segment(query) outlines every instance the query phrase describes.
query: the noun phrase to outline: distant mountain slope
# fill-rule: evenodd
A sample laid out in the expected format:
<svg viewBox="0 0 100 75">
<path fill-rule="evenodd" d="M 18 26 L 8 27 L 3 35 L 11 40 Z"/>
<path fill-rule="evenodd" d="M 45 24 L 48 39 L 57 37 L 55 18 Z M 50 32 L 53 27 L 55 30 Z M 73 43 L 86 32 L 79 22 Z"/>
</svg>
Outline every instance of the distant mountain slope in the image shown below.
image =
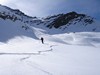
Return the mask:
<svg viewBox="0 0 100 75">
<path fill-rule="evenodd" d="M 50 20 L 51 18 L 55 18 L 53 22 L 48 25 L 47 26 L 47 27 L 52 28 L 53 27 L 58 28 L 67 24 L 67 25 L 74 24 L 79 23 L 77 22 L 83 21 L 83 24 L 87 25 L 88 24 L 92 24 L 94 22 L 93 18 L 89 17 L 91 16 L 87 16 L 84 14 L 79 14 L 75 12 L 71 12 L 66 14 L 61 14 L 49 17 L 44 20 Z M 73 24 L 73 22 L 74 22 L 74 23 Z"/>
<path fill-rule="evenodd" d="M 5 40 L 7 41 L 7 38 L 12 38 L 16 36 L 26 36 L 34 38 L 36 38 L 36 34 L 35 36 L 34 31 L 32 27 L 39 28 L 45 30 L 47 33 L 52 34 L 56 34 L 56 33 L 58 34 L 70 32 L 100 32 L 100 25 L 98 24 L 97 24 L 96 20 L 91 17 L 84 14 L 79 14 L 75 12 L 71 12 L 64 14 L 60 14 L 52 16 L 49 16 L 45 18 L 41 18 L 41 19 L 36 17 L 32 17 L 25 14 L 19 10 L 17 9 L 12 9 L 6 6 L 0 5 L 0 34 L 1 38 L 0 36 L 0 41 Z"/>
<path fill-rule="evenodd" d="M 36 38 L 36 37 L 33 32 L 29 27 L 29 23 L 28 25 L 27 21 L 31 21 L 35 18 L 33 17 L 31 17 L 26 15 L 20 11 L 18 10 L 14 10 L 8 7 L 0 5 L 0 42 L 5 42 L 12 38 L 17 37 L 22 37 L 23 39 L 23 36 L 27 37 Z"/>
<path fill-rule="evenodd" d="M 60 33 L 64 32 L 62 33 L 71 32 L 99 32 L 100 30 L 100 26 L 98 22 L 95 20 L 97 19 L 95 19 L 90 16 L 88 16 L 84 14 L 79 14 L 75 12 L 71 12 L 64 14 L 60 14 L 52 16 L 50 16 L 46 18 L 45 17 L 42 23 L 42 25 L 50 29 L 51 30 L 50 33 L 52 31 L 56 33 L 57 33 L 61 32 Z"/>
</svg>

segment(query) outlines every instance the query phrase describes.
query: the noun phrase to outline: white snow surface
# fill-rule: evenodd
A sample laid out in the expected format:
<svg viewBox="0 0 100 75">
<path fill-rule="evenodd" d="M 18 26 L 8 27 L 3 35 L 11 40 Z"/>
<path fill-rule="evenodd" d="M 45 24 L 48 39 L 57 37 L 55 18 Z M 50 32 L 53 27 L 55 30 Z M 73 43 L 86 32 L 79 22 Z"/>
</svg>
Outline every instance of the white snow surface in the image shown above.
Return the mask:
<svg viewBox="0 0 100 75">
<path fill-rule="evenodd" d="M 1 42 L 0 45 L 0 75 L 100 75 L 100 33 L 94 32 L 87 32 L 69 33 L 52 35 L 46 34 L 44 30 L 37 28 L 32 28 L 34 33 L 38 38 L 43 37 L 44 37 L 44 44 L 41 43 L 41 40 L 25 36 L 21 37 L 17 36 L 11 39 L 6 42 Z"/>
</svg>

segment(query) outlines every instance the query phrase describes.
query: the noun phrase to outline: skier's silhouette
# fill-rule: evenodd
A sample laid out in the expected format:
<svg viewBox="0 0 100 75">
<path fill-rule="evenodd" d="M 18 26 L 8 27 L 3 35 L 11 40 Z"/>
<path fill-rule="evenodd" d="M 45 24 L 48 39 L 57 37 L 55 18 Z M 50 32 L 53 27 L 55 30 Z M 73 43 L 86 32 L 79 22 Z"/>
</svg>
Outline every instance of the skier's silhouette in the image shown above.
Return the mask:
<svg viewBox="0 0 100 75">
<path fill-rule="evenodd" d="M 41 39 L 42 44 L 44 44 L 44 38 L 42 36 Z"/>
</svg>

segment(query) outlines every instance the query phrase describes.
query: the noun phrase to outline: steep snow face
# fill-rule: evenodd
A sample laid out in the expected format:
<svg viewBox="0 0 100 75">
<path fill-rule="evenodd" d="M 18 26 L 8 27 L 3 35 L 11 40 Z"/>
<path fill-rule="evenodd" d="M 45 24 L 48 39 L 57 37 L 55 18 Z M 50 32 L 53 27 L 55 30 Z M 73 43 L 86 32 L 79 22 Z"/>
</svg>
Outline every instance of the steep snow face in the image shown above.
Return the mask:
<svg viewBox="0 0 100 75">
<path fill-rule="evenodd" d="M 6 42 L 11 39 L 15 37 L 19 37 L 18 36 L 23 38 L 23 36 L 30 37 L 35 39 L 36 38 L 32 30 L 31 29 L 30 30 L 28 26 L 23 23 L 19 21 L 13 22 L 10 20 L 6 20 L 0 19 L 0 42 Z"/>
<path fill-rule="evenodd" d="M 35 39 L 36 38 L 33 32 L 33 30 L 31 30 L 30 25 L 28 23 L 33 21 L 34 18 L 34 20 L 38 19 L 35 17 L 31 17 L 26 15 L 20 11 L 18 10 L 14 10 L 8 7 L 0 5 L 0 34 L 1 38 L 0 36 L 0 42 L 6 42 L 11 39 L 15 37 L 19 37 L 17 36 L 21 37 L 26 36 L 26 37 L 30 37 Z"/>
<path fill-rule="evenodd" d="M 34 23 L 33 20 L 40 20 L 36 17 L 32 17 L 28 16 L 19 10 L 17 9 L 12 9 L 8 7 L 1 5 L 0 6 L 0 18 L 5 20 L 8 19 L 13 21 L 17 21 L 15 20 L 20 21 L 26 24 L 28 23 L 29 24 Z"/>
</svg>

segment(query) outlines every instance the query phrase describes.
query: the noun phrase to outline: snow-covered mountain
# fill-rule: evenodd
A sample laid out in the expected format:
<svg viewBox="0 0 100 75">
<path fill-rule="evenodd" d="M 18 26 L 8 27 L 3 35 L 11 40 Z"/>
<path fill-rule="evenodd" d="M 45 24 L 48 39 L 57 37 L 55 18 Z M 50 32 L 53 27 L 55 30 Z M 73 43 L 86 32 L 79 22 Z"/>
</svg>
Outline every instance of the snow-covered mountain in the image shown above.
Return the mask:
<svg viewBox="0 0 100 75">
<path fill-rule="evenodd" d="M 74 32 L 99 32 L 100 30 L 100 26 L 97 21 L 93 18 L 84 14 L 79 14 L 75 12 L 71 12 L 64 14 L 60 14 L 52 16 L 49 16 L 45 18 L 42 18 L 32 17 L 25 14 L 19 10 L 17 9 L 12 9 L 6 6 L 0 5 L 0 25 L 1 23 L 0 28 L 0 35 L 2 35 L 2 37 L 0 37 L 0 41 L 7 41 L 7 40 L 17 36 L 26 36 L 34 38 L 38 38 L 36 34 L 32 31 L 36 31 L 37 27 L 38 29 L 39 27 L 40 33 L 42 28 L 44 33 L 54 34 L 58 33 L 57 34 L 65 33 Z"/>
<path fill-rule="evenodd" d="M 16 9 L 17 10 L 14 10 L 8 7 L 0 5 L 0 32 L 1 38 L 0 36 L 0 41 L 3 42 L 7 41 L 9 39 L 13 38 L 17 36 L 21 36 L 21 37 L 25 36 L 29 37 L 36 38 L 32 30 L 30 29 L 29 28 L 29 24 L 26 23 L 29 21 L 33 21 L 34 17 L 31 17 L 26 15 L 20 11 Z"/>
<path fill-rule="evenodd" d="M 59 33 L 74 32 L 92 32 L 96 31 L 96 32 L 100 31 L 100 27 L 96 20 L 93 18 L 84 14 L 79 14 L 75 12 L 71 12 L 64 14 L 60 14 L 52 16 L 49 16 L 45 18 L 41 18 L 41 19 L 36 17 L 32 17 L 28 16 L 19 10 L 17 9 L 12 9 L 6 6 L 0 5 L 0 20 L 4 20 L 5 23 L 8 20 L 14 23 L 15 25 L 16 21 L 18 24 L 18 22 L 22 23 L 20 24 L 23 29 L 27 30 L 29 27 L 27 26 L 31 26 L 40 28 L 44 29 L 50 33 L 54 34 L 55 33 Z"/>
</svg>

